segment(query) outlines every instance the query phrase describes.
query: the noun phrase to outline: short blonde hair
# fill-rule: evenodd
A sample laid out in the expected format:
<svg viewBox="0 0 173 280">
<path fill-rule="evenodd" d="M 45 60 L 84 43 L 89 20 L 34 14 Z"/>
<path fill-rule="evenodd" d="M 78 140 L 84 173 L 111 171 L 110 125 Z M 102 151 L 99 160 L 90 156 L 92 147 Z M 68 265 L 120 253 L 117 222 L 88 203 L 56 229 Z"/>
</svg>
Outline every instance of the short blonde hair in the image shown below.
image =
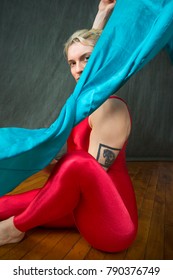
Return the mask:
<svg viewBox="0 0 173 280">
<path fill-rule="evenodd" d="M 66 58 L 67 58 L 69 46 L 70 47 L 73 43 L 80 42 L 85 45 L 93 46 L 94 47 L 99 38 L 101 34 L 102 30 L 98 29 L 82 29 L 77 31 L 73 34 L 70 37 L 64 45 L 64 53 Z"/>
</svg>

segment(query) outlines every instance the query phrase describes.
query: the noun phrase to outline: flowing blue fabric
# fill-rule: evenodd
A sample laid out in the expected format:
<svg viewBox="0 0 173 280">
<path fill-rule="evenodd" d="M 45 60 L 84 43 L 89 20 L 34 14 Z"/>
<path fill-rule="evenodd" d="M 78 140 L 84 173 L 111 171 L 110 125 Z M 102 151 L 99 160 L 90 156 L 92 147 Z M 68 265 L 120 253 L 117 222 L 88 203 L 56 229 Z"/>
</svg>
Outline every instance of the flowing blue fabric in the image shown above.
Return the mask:
<svg viewBox="0 0 173 280">
<path fill-rule="evenodd" d="M 126 0 L 118 0 L 113 12 L 98 42 L 82 75 L 73 92 L 63 107 L 57 120 L 48 128 L 35 129 L 11 128 L 0 128 L 0 196 L 12 190 L 21 182 L 28 177 L 45 167 L 55 156 L 67 139 L 72 128 L 74 126 L 100 106 L 109 96 L 117 91 L 132 75 L 138 71 L 152 59 L 161 49 L 166 48 L 173 61 L 173 0 L 140 0 L 136 1 Z"/>
</svg>

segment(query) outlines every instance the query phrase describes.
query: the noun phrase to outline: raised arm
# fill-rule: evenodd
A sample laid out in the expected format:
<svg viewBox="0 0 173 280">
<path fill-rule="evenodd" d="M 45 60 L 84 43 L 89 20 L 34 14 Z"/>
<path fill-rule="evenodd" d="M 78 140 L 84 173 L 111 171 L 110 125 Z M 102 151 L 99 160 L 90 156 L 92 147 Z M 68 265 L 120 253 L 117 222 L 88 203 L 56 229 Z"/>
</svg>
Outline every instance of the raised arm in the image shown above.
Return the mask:
<svg viewBox="0 0 173 280">
<path fill-rule="evenodd" d="M 92 28 L 95 29 L 103 29 L 106 23 L 108 18 L 114 7 L 116 3 L 116 0 L 101 0 L 98 7 L 98 11 L 95 18 Z"/>
</svg>

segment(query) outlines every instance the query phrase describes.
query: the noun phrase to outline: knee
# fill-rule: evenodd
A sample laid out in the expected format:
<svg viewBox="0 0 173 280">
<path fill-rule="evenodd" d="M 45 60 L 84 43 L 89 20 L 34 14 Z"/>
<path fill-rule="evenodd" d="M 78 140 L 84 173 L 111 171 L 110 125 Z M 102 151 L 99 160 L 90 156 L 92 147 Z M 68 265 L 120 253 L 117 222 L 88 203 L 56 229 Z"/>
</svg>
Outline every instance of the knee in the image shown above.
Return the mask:
<svg viewBox="0 0 173 280">
<path fill-rule="evenodd" d="M 114 238 L 114 242 L 112 244 L 112 248 L 110 245 L 110 252 L 117 252 L 122 251 L 127 249 L 132 245 L 136 238 L 137 232 L 137 224 L 132 224 L 126 231 L 122 232 L 122 235 L 118 236 L 116 235 Z"/>
<path fill-rule="evenodd" d="M 96 160 L 88 153 L 85 151 L 80 150 L 78 151 L 69 152 L 62 156 L 60 160 L 57 163 L 52 173 L 52 174 L 59 173 L 61 170 L 63 173 L 68 171 L 68 172 L 76 174 L 76 171 L 80 176 L 84 171 L 86 172 L 89 168 L 90 170 L 89 166 L 92 166 L 98 164 Z"/>
<path fill-rule="evenodd" d="M 129 228 L 123 231 L 117 231 L 116 229 L 116 232 L 108 232 L 106 236 L 98 238 L 94 245 L 93 243 L 92 246 L 99 250 L 101 250 L 110 253 L 114 253 L 123 251 L 127 249 L 132 245 L 136 238 L 137 232 L 137 224 L 132 224 Z"/>
<path fill-rule="evenodd" d="M 87 151 L 81 150 L 74 150 L 76 151 L 67 152 L 63 157 L 67 159 L 77 160 L 84 159 L 92 158 L 93 160 L 93 158 Z"/>
<path fill-rule="evenodd" d="M 64 155 L 60 160 L 59 163 L 62 164 L 66 164 L 66 166 L 71 166 L 69 167 L 75 166 L 79 169 L 80 167 L 81 169 L 83 165 L 88 166 L 89 164 L 93 165 L 98 164 L 94 157 L 92 156 L 87 152 L 82 150 L 78 150 L 78 151 L 69 152 Z"/>
</svg>

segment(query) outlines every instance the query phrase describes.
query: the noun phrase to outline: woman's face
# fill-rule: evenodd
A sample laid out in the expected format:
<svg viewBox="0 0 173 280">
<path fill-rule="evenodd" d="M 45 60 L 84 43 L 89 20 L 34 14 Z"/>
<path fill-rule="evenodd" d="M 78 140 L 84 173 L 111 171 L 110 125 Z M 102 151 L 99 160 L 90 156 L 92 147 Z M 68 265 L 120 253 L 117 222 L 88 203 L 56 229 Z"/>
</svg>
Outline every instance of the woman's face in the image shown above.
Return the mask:
<svg viewBox="0 0 173 280">
<path fill-rule="evenodd" d="M 77 83 L 83 71 L 90 56 L 92 52 L 93 48 L 92 46 L 85 45 L 79 42 L 75 42 L 70 46 L 68 50 L 67 57 L 68 63 L 70 66 L 71 73 Z"/>
</svg>

